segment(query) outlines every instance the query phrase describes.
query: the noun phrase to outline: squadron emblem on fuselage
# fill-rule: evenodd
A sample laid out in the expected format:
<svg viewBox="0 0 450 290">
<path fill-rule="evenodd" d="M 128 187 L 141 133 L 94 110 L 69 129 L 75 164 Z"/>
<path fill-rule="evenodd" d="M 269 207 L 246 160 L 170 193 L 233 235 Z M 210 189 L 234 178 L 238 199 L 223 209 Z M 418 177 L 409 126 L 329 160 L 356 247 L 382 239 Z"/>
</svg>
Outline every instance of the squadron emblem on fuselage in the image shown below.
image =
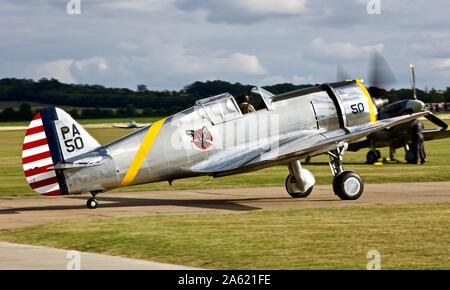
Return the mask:
<svg viewBox="0 0 450 290">
<path fill-rule="evenodd" d="M 212 135 L 206 127 L 203 127 L 203 128 L 195 130 L 190 130 L 186 132 L 188 135 L 192 137 L 192 144 L 193 144 L 195 148 L 202 150 L 206 150 L 212 147 L 213 145 L 213 137 Z"/>
</svg>

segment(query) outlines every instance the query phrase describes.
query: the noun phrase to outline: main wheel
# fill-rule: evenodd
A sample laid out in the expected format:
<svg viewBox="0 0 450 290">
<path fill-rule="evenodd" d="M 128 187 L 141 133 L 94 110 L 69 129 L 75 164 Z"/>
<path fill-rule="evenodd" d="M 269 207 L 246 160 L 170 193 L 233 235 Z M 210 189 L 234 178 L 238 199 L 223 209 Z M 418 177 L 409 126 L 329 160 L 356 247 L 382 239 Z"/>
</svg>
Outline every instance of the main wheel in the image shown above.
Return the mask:
<svg viewBox="0 0 450 290">
<path fill-rule="evenodd" d="M 285 184 L 286 189 L 290 196 L 294 198 L 305 198 L 308 196 L 309 196 L 313 189 L 313 186 L 312 186 L 307 190 L 304 192 L 300 191 L 297 186 L 295 176 L 289 174 L 286 179 Z"/>
<path fill-rule="evenodd" d="M 97 208 L 98 204 L 98 201 L 94 198 L 90 198 L 89 200 L 88 198 L 86 205 L 88 209 L 93 209 Z"/>
<path fill-rule="evenodd" d="M 364 189 L 364 184 L 362 179 L 359 175 L 352 171 L 344 171 L 334 177 L 333 183 L 333 187 L 334 193 L 338 196 L 343 200 L 355 200 L 359 198 L 362 194 Z"/>
<path fill-rule="evenodd" d="M 381 157 L 381 154 L 379 150 L 371 150 L 367 153 L 366 158 L 366 160 L 368 164 L 373 164 L 377 162 Z"/>
</svg>

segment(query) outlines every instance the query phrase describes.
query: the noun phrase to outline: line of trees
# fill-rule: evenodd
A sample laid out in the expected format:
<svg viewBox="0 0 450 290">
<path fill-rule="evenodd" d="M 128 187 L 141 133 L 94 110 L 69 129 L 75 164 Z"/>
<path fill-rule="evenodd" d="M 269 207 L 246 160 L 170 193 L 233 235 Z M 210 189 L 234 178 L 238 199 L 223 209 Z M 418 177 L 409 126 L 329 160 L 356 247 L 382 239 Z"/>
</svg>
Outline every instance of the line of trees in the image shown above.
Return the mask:
<svg viewBox="0 0 450 290">
<path fill-rule="evenodd" d="M 146 108 L 142 110 L 137 110 L 131 103 L 125 107 L 121 107 L 117 109 L 102 108 L 98 107 L 94 108 L 88 108 L 82 109 L 74 108 L 67 111 L 73 117 L 77 119 L 79 118 L 82 119 L 105 118 L 118 118 L 139 117 L 160 116 L 164 116 L 168 115 L 168 111 L 164 109 L 158 109 Z"/>
<path fill-rule="evenodd" d="M 34 115 L 30 105 L 27 103 L 22 103 L 18 109 L 17 110 L 13 108 L 5 108 L 0 114 L 0 120 L 5 121 L 26 120 L 31 120 L 31 119 Z"/>
<path fill-rule="evenodd" d="M 123 108 L 114 109 L 106 108 L 74 108 L 67 110 L 70 115 L 76 119 L 93 119 L 116 118 L 142 117 L 157 116 L 167 116 L 168 112 L 164 109 L 154 110 L 156 109 L 147 108 L 142 110 L 138 110 L 131 104 Z M 21 103 L 19 108 L 8 107 L 0 111 L 0 121 L 15 121 L 30 120 L 36 114 L 38 110 L 33 110 L 29 103 Z"/>
<path fill-rule="evenodd" d="M 144 85 L 138 85 L 136 91 L 124 88 L 109 88 L 99 85 L 65 84 L 55 79 L 48 79 L 44 78 L 38 81 L 27 79 L 5 78 L 0 80 L 0 101 L 18 101 L 23 103 L 18 109 L 6 108 L 0 114 L 0 120 L 28 120 L 31 109 L 27 103 L 29 102 L 59 106 L 79 107 L 81 109 L 73 109 L 70 113 L 78 118 L 121 117 L 152 116 L 164 116 L 172 114 L 194 105 L 196 100 L 226 92 L 237 96 L 250 93 L 252 86 L 239 83 L 231 83 L 219 80 L 203 82 L 195 82 L 178 91 L 158 91 L 150 90 Z M 450 102 L 450 86 L 443 92 L 432 89 L 428 91 L 417 90 L 418 98 L 425 102 Z M 375 96 L 387 96 L 391 102 L 411 98 L 412 94 L 410 89 L 391 90 L 387 91 L 371 88 L 371 93 Z M 307 87 L 312 85 L 296 85 L 285 83 L 263 87 L 272 93 L 278 94 L 293 90 Z"/>
</svg>

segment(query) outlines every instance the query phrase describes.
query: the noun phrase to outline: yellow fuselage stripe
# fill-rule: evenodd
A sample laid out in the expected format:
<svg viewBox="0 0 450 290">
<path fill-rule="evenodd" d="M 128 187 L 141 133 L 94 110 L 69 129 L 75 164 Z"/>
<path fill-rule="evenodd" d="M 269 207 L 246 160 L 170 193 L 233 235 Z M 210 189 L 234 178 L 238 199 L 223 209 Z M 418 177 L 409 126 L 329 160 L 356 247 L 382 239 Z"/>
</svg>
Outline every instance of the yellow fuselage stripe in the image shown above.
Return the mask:
<svg viewBox="0 0 450 290">
<path fill-rule="evenodd" d="M 369 111 L 370 115 L 370 122 L 376 122 L 377 120 L 376 118 L 374 104 L 370 95 L 368 91 L 364 85 L 363 85 L 359 79 L 357 79 L 356 82 L 357 84 L 361 89 L 363 93 L 367 98 L 368 100 Z"/>
<path fill-rule="evenodd" d="M 132 183 L 138 172 L 141 167 L 144 160 L 152 146 L 160 130 L 167 118 L 164 118 L 152 124 L 142 142 L 134 158 L 123 179 L 120 184 L 120 186 L 126 186 Z"/>
</svg>

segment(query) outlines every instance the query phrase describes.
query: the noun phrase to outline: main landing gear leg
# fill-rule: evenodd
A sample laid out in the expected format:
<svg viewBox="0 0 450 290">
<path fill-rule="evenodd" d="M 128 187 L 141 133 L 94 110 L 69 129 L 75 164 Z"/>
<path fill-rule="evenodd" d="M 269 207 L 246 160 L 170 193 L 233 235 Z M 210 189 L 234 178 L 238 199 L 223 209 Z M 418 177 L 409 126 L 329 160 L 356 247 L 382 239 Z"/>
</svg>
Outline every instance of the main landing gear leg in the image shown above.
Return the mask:
<svg viewBox="0 0 450 290">
<path fill-rule="evenodd" d="M 389 155 L 390 161 L 397 161 L 395 157 L 396 149 L 392 147 L 389 147 Z"/>
<path fill-rule="evenodd" d="M 343 200 L 355 200 L 359 198 L 362 194 L 364 189 L 364 184 L 362 179 L 359 175 L 352 171 L 345 171 L 342 164 L 342 156 L 345 152 L 346 146 L 343 146 L 328 152 L 330 159 L 330 168 L 334 177 L 333 182 L 333 187 L 334 193 L 338 196 Z"/>
<path fill-rule="evenodd" d="M 89 209 L 93 209 L 97 208 L 98 204 L 98 202 L 96 198 L 95 198 L 98 193 L 101 193 L 98 191 L 93 191 L 92 193 L 91 191 L 92 198 L 89 198 L 86 203 L 87 208 Z"/>
<path fill-rule="evenodd" d="M 312 191 L 315 183 L 315 179 L 313 175 L 309 170 L 303 169 L 299 160 L 288 163 L 288 168 L 290 173 L 286 179 L 285 186 L 288 193 L 294 198 L 304 198 L 308 196 Z"/>
</svg>

